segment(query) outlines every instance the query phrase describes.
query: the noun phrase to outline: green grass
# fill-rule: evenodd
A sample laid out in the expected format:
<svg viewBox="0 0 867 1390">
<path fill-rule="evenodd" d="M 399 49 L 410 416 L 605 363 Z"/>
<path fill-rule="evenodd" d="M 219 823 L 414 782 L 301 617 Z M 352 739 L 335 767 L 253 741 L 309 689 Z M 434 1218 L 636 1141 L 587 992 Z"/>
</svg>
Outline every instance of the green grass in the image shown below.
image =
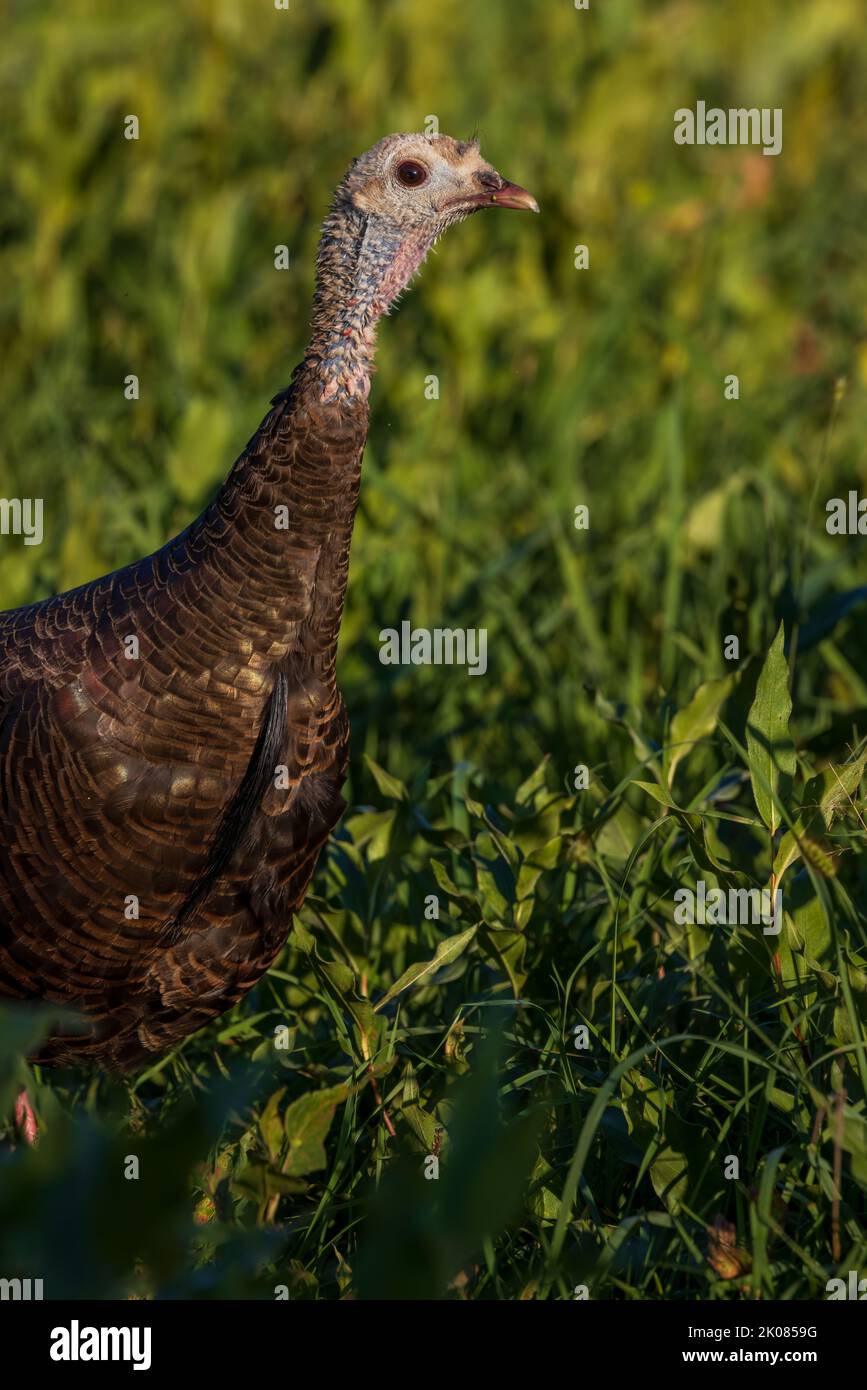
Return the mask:
<svg viewBox="0 0 867 1390">
<path fill-rule="evenodd" d="M 865 91 L 867 39 L 855 0 L 810 5 L 608 1 L 583 14 L 564 3 L 311 4 L 280 13 L 264 3 L 140 4 L 124 18 L 92 0 L 12 5 L 0 65 L 0 332 L 0 495 L 45 497 L 45 545 L 0 538 L 0 600 L 9 607 L 89 579 L 158 546 L 204 505 L 303 351 L 318 220 L 348 159 L 391 129 L 420 129 L 430 113 L 458 137 L 478 126 L 487 158 L 538 196 L 543 217 L 482 216 L 448 235 L 396 315 L 384 324 L 339 667 L 353 727 L 350 804 L 280 963 L 240 1007 L 135 1080 L 28 1070 L 20 1057 L 42 1024 L 3 1019 L 0 1060 L 0 1273 L 43 1278 L 48 1296 L 299 1297 L 573 1298 L 702 1299 L 823 1297 L 826 1280 L 867 1261 L 867 878 L 859 759 L 867 724 L 863 539 L 828 536 L 824 503 L 864 484 L 867 401 Z M 790 830 L 799 851 L 781 876 L 786 914 L 778 950 L 760 928 L 680 925 L 674 892 L 697 883 L 765 888 Z M 674 146 L 672 113 L 697 101 L 784 108 L 783 154 Z M 415 624 L 488 628 L 488 674 L 380 665 L 378 632 L 409 617 Z M 25 1079 L 42 1123 L 36 1151 L 15 1143 L 10 1115 Z M 375 1008 L 405 973 L 469 933 L 461 951 Z M 140 115 L 141 140 L 122 140 L 123 116 Z M 141 401 L 123 400 L 127 372 L 141 376 Z M 290 271 L 274 270 L 274 246 L 289 245 Z M 574 269 L 575 245 L 590 246 L 590 269 Z M 740 400 L 723 398 L 727 374 L 740 376 Z M 590 506 L 589 530 L 572 525 L 578 504 Z M 128 1155 L 140 1159 L 139 1181 L 123 1179 Z M 590 768 L 590 787 L 574 790 L 576 765 Z M 767 657 L 782 621 L 789 647 Z"/>
</svg>

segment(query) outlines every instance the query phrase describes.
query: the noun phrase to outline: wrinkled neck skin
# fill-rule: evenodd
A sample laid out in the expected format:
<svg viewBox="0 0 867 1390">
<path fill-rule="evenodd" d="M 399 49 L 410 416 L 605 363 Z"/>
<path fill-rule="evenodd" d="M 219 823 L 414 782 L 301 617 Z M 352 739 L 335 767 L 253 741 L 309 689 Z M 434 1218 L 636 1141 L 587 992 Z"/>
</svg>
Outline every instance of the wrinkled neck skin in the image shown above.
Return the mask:
<svg viewBox="0 0 867 1390">
<path fill-rule="evenodd" d="M 409 230 L 381 217 L 370 217 L 347 200 L 337 199 L 326 221 L 317 258 L 317 281 L 312 318 L 312 336 L 307 356 L 322 401 L 339 401 L 369 395 L 377 320 L 387 311 L 421 265 L 436 236 L 428 225 Z"/>
</svg>

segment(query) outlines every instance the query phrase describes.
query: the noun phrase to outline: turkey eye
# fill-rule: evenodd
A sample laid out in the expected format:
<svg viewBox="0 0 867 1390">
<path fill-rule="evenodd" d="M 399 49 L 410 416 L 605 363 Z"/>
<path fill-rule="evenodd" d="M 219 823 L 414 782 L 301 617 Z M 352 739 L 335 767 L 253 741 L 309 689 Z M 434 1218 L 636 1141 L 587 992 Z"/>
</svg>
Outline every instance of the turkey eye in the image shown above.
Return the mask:
<svg viewBox="0 0 867 1390">
<path fill-rule="evenodd" d="M 397 167 L 396 174 L 399 182 L 407 187 L 414 188 L 419 186 L 425 182 L 428 176 L 425 167 L 416 161 L 409 160 L 401 162 Z"/>
</svg>

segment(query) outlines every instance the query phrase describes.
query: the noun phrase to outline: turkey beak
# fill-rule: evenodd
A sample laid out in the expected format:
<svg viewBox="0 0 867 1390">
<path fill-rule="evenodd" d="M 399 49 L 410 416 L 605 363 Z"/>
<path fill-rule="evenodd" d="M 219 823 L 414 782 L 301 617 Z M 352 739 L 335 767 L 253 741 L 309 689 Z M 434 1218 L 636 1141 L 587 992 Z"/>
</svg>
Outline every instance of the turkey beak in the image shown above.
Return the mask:
<svg viewBox="0 0 867 1390">
<path fill-rule="evenodd" d="M 538 214 L 540 210 L 537 201 L 529 191 L 519 185 L 509 182 L 504 182 L 503 186 L 498 190 L 483 196 L 491 205 L 509 209 L 528 210 Z"/>
<path fill-rule="evenodd" d="M 486 185 L 484 191 L 459 198 L 454 205 L 466 212 L 471 212 L 488 207 L 500 207 L 509 209 L 528 210 L 539 214 L 538 203 L 531 193 L 523 187 L 505 180 L 492 170 L 478 179 Z"/>
</svg>

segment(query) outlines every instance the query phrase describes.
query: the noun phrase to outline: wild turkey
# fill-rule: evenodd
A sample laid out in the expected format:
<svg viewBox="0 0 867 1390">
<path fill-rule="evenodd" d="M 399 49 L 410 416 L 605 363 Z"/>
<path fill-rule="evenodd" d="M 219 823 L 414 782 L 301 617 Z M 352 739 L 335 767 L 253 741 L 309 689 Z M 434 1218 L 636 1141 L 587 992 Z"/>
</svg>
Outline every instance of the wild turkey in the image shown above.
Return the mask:
<svg viewBox="0 0 867 1390">
<path fill-rule="evenodd" d="M 59 1025 L 37 1056 L 44 1063 L 90 1062 L 121 1069 L 141 1065 L 229 1007 L 262 976 L 283 944 L 323 844 L 342 813 L 349 726 L 334 672 L 365 438 L 375 329 L 444 229 L 485 207 L 538 209 L 529 192 L 504 180 L 480 155 L 478 142 L 415 134 L 387 136 L 353 164 L 338 188 L 320 239 L 310 345 L 302 361 L 202 516 L 155 554 L 70 592 L 0 615 L 0 997 L 61 1002 L 85 1015 L 88 1030 L 78 1035 Z"/>
</svg>

